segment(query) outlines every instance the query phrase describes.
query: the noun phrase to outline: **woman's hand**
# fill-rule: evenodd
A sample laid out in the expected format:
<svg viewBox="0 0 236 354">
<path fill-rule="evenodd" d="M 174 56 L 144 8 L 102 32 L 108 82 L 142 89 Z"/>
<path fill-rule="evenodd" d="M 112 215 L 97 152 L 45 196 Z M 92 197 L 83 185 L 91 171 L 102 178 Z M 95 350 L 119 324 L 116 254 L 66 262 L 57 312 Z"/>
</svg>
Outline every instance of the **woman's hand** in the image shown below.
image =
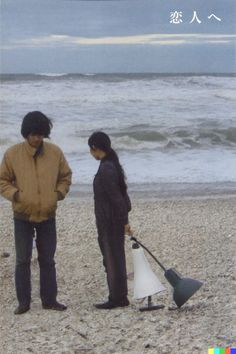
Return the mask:
<svg viewBox="0 0 236 354">
<path fill-rule="evenodd" d="M 130 224 L 126 224 L 124 228 L 125 228 L 124 232 L 125 230 L 125 235 L 127 235 L 132 236 L 133 234 L 133 232 L 131 228 Z"/>
</svg>

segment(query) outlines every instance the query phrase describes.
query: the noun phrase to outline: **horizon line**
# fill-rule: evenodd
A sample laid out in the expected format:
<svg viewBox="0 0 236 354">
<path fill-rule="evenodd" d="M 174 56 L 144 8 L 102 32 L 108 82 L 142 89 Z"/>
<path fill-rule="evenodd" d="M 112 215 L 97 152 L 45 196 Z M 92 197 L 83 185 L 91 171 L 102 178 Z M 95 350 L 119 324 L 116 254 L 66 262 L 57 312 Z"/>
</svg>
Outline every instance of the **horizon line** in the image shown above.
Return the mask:
<svg viewBox="0 0 236 354">
<path fill-rule="evenodd" d="M 191 72 L 193 71 L 185 72 L 160 72 L 145 71 L 141 72 L 5 72 L 7 73 L 0 72 L 0 76 L 7 75 L 30 75 L 47 76 L 49 77 L 54 75 L 60 77 L 60 76 L 73 75 L 93 76 L 94 75 L 236 75 L 236 71 L 232 72 Z"/>
</svg>

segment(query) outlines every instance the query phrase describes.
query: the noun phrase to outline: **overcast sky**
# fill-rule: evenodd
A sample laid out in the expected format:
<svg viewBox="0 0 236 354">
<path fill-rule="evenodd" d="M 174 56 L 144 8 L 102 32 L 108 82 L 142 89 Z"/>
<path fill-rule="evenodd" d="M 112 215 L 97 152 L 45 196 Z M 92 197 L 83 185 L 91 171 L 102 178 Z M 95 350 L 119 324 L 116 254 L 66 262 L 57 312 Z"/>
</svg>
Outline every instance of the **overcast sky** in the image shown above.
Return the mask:
<svg viewBox="0 0 236 354">
<path fill-rule="evenodd" d="M 65 73 L 156 72 L 171 72 L 219 73 L 236 72 L 236 0 L 91 0 L 1 0 L 1 62 L 0 67 L 2 73 Z M 181 23 L 171 23 L 171 12 L 182 12 Z M 193 19 L 195 10 L 200 22 Z M 217 17 L 207 18 L 212 14 Z"/>
</svg>

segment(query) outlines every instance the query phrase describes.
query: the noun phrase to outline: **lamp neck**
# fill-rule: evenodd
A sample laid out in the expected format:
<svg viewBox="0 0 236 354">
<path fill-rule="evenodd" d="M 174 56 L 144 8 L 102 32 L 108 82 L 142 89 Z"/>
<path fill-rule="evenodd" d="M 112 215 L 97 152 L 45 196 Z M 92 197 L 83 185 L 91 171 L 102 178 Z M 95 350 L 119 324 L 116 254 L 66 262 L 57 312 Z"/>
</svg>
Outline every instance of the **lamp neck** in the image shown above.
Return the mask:
<svg viewBox="0 0 236 354">
<path fill-rule="evenodd" d="M 136 242 L 137 243 L 151 255 L 151 256 L 162 269 L 166 272 L 166 269 L 162 263 L 160 262 L 159 261 L 144 245 L 135 238 L 136 237 L 131 236 L 130 240 L 131 238 L 131 240 Z"/>
</svg>

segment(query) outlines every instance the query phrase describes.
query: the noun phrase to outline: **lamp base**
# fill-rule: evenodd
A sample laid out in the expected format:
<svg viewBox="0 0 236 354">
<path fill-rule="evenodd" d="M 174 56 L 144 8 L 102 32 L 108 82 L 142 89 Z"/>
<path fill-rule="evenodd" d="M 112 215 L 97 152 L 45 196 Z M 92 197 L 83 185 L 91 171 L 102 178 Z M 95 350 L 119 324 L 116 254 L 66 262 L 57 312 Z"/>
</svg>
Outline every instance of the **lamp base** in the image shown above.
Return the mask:
<svg viewBox="0 0 236 354">
<path fill-rule="evenodd" d="M 150 311 L 155 310 L 162 309 L 166 306 L 162 305 L 153 305 L 152 303 L 151 296 L 148 296 L 148 302 L 147 306 L 143 307 L 139 309 L 141 312 L 146 311 Z"/>
</svg>

